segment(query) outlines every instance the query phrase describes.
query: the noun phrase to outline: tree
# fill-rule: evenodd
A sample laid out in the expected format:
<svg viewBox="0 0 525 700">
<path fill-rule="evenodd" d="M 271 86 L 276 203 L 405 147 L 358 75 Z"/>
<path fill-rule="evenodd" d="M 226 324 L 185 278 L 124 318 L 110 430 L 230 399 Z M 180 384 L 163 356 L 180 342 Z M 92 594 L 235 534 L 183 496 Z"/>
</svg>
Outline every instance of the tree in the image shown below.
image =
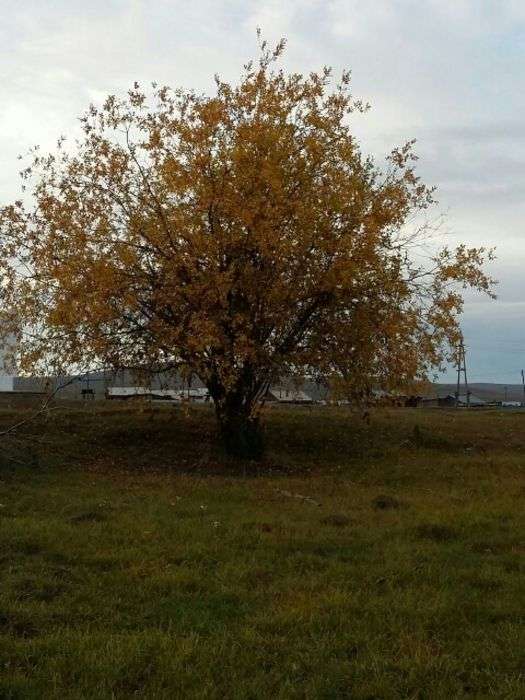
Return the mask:
<svg viewBox="0 0 525 700">
<path fill-rule="evenodd" d="M 55 154 L 42 155 L 37 148 L 22 176 L 31 189 L 33 206 L 17 202 L 0 210 L 3 273 L 4 324 L 23 332 L 20 343 L 21 364 L 33 371 L 46 362 L 60 371 L 97 364 L 114 367 L 168 367 L 195 373 L 210 390 L 224 444 L 230 454 L 257 457 L 261 452 L 259 413 L 269 384 L 283 374 L 317 373 L 342 378 L 349 392 L 363 397 L 373 385 L 389 388 L 426 375 L 431 367 L 439 365 L 459 336 L 458 316 L 462 308 L 461 285 L 490 292 L 491 281 L 483 271 L 484 249 L 441 249 L 424 264 L 415 262 L 411 253 L 422 232 L 408 232 L 407 223 L 433 203 L 433 193 L 414 173 L 413 141 L 391 152 L 383 171 L 364 155 L 351 131 L 351 115 L 367 108 L 352 96 L 348 71 L 334 86 L 330 69 L 308 75 L 287 74 L 276 66 L 284 48 L 284 40 L 272 51 L 263 41 L 258 61 L 245 66 L 240 84 L 233 86 L 217 78 L 213 97 L 153 85 L 151 98 L 136 84 L 124 100 L 110 95 L 100 109 L 92 105 L 81 121 L 84 134 L 71 151 L 61 139 Z"/>
</svg>

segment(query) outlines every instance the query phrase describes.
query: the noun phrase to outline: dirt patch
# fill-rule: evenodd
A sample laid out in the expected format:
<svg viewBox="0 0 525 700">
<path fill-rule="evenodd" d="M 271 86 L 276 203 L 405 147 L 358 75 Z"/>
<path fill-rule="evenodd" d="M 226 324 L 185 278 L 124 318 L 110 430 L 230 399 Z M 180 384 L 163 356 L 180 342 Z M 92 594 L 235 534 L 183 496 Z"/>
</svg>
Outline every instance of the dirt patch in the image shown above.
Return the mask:
<svg viewBox="0 0 525 700">
<path fill-rule="evenodd" d="M 416 533 L 418 537 L 436 542 L 448 542 L 456 540 L 459 538 L 458 532 L 453 528 L 449 526 L 438 524 L 422 524 L 416 528 Z"/>
<path fill-rule="evenodd" d="M 351 525 L 352 521 L 349 517 L 343 514 L 332 514 L 324 517 L 320 520 L 320 524 L 336 527 L 346 527 Z"/>
<path fill-rule="evenodd" d="M 75 524 L 90 523 L 102 522 L 107 520 L 107 515 L 99 511 L 95 510 L 89 510 L 71 517 L 70 522 Z"/>
<path fill-rule="evenodd" d="M 404 502 L 392 496 L 386 495 L 379 495 L 372 501 L 372 505 L 374 509 L 379 510 L 396 510 L 401 509 L 407 507 Z"/>
<path fill-rule="evenodd" d="M 17 637 L 26 638 L 32 638 L 38 635 L 39 632 L 37 628 L 30 618 L 18 614 L 5 612 L 0 611 L 0 632 L 4 634 L 11 634 Z"/>
<path fill-rule="evenodd" d="M 66 586 L 60 583 L 51 581 L 41 581 L 30 579 L 25 579 L 17 585 L 18 597 L 30 599 L 43 602 L 51 602 L 67 591 Z"/>
</svg>

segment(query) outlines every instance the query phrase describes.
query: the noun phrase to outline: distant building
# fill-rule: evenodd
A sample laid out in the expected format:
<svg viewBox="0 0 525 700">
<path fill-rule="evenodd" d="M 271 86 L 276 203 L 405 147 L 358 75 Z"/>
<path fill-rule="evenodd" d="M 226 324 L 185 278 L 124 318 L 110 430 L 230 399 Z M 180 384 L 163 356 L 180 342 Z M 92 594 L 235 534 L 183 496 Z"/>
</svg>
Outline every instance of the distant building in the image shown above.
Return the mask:
<svg viewBox="0 0 525 700">
<path fill-rule="evenodd" d="M 482 407 L 487 405 L 487 402 L 473 394 L 463 394 L 458 396 L 456 401 L 456 394 L 448 394 L 447 396 L 438 398 L 438 402 L 439 406 L 448 407 L 453 407 L 457 405 L 460 407 Z"/>
<path fill-rule="evenodd" d="M 142 398 L 155 399 L 174 399 L 179 400 L 178 392 L 174 391 L 158 389 L 152 389 L 151 387 L 135 386 L 127 387 L 113 386 L 106 389 L 106 399 L 118 399 L 122 400 Z"/>
<path fill-rule="evenodd" d="M 14 377 L 9 375 L 0 375 L 0 392 L 13 392 L 14 388 Z"/>
<path fill-rule="evenodd" d="M 4 340 L 0 346 L 0 392 L 11 392 L 14 390 L 15 368 L 13 362 L 12 355 L 16 347 L 16 343 L 13 336 L 9 336 Z"/>
<path fill-rule="evenodd" d="M 132 386 L 128 387 L 115 386 L 107 387 L 106 394 L 106 398 L 112 400 L 123 400 L 143 398 L 153 400 L 204 402 L 211 400 L 207 388 L 202 387 L 183 389 L 166 389 L 143 386 Z"/>
<path fill-rule="evenodd" d="M 287 404 L 310 404 L 314 403 L 312 397 L 303 390 L 293 386 L 289 386 L 285 387 L 281 386 L 273 386 L 268 389 L 266 396 L 266 401 Z"/>
<path fill-rule="evenodd" d="M 179 400 L 187 400 L 191 402 L 206 402 L 210 401 L 210 395 L 208 389 L 205 387 L 197 387 L 195 388 L 183 389 L 179 391 Z"/>
<path fill-rule="evenodd" d="M 440 400 L 438 396 L 421 396 L 417 397 L 418 401 L 416 406 L 423 407 L 437 407 L 440 405 L 439 402 Z"/>
</svg>

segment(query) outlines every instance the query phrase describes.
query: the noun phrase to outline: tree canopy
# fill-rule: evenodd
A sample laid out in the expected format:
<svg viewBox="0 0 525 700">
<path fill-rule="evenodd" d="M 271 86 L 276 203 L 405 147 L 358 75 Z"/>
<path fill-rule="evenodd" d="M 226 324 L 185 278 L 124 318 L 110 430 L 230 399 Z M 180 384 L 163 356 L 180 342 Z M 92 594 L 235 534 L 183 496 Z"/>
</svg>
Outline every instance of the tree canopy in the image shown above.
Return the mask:
<svg viewBox="0 0 525 700">
<path fill-rule="evenodd" d="M 101 107 L 91 106 L 81 120 L 83 135 L 72 148 L 61 139 L 55 152 L 44 156 L 37 148 L 22 176 L 31 197 L 0 209 L 4 327 L 20 333 L 20 363 L 33 372 L 44 366 L 62 371 L 93 366 L 178 369 L 195 373 L 208 387 L 228 450 L 255 456 L 259 453 L 258 414 L 268 384 L 284 374 L 316 373 L 341 379 L 349 392 L 361 396 L 373 386 L 391 388 L 427 375 L 430 369 L 441 364 L 459 337 L 458 318 L 462 308 L 461 288 L 470 287 L 490 293 L 491 281 L 481 268 L 487 252 L 473 248 L 440 249 L 423 263 L 411 254 L 421 235 L 407 224 L 433 203 L 433 192 L 416 176 L 412 141 L 392 151 L 382 169 L 363 153 L 352 132 L 352 116 L 367 108 L 352 96 L 348 71 L 335 83 L 329 68 L 305 76 L 278 68 L 284 41 L 272 50 L 263 42 L 258 60 L 247 65 L 237 86 L 216 78 L 213 96 L 155 86 L 146 93 L 137 83 L 123 100 L 111 95 Z"/>
</svg>

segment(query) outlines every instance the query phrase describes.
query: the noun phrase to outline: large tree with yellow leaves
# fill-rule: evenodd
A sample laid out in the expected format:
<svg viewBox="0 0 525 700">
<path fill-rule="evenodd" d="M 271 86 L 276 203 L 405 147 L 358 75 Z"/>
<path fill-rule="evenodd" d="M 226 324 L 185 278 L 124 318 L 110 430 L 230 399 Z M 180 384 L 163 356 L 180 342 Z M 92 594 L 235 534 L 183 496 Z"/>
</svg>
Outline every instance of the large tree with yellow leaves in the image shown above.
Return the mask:
<svg viewBox="0 0 525 700">
<path fill-rule="evenodd" d="M 209 388 L 226 448 L 230 453 L 256 458 L 261 452 L 259 413 L 269 383 L 283 374 L 313 372 L 340 378 L 353 395 L 363 395 L 373 386 L 391 388 L 426 375 L 430 368 L 440 364 L 459 336 L 458 319 L 463 300 L 457 290 L 467 286 L 490 292 L 491 280 L 482 272 L 483 249 L 440 249 L 424 265 L 410 254 L 418 238 L 406 223 L 432 203 L 432 192 L 415 176 L 412 142 L 392 152 L 383 171 L 363 155 L 351 129 L 351 115 L 366 108 L 352 97 L 348 72 L 334 86 L 329 69 L 306 76 L 285 73 L 276 66 L 284 46 L 283 41 L 272 51 L 263 43 L 258 61 L 246 66 L 238 86 L 217 79 L 213 97 L 155 86 L 149 98 L 136 84 L 125 99 L 109 97 L 101 108 L 91 107 L 82 120 L 83 136 L 71 150 L 61 141 L 55 154 L 44 156 L 36 149 L 30 165 L 22 174 L 31 195 L 31 206 L 18 202 L 0 210 L 5 330 L 19 329 L 21 364 L 31 372 L 45 365 L 64 372 L 97 365 L 118 368 L 174 368 L 195 373 Z"/>
</svg>

